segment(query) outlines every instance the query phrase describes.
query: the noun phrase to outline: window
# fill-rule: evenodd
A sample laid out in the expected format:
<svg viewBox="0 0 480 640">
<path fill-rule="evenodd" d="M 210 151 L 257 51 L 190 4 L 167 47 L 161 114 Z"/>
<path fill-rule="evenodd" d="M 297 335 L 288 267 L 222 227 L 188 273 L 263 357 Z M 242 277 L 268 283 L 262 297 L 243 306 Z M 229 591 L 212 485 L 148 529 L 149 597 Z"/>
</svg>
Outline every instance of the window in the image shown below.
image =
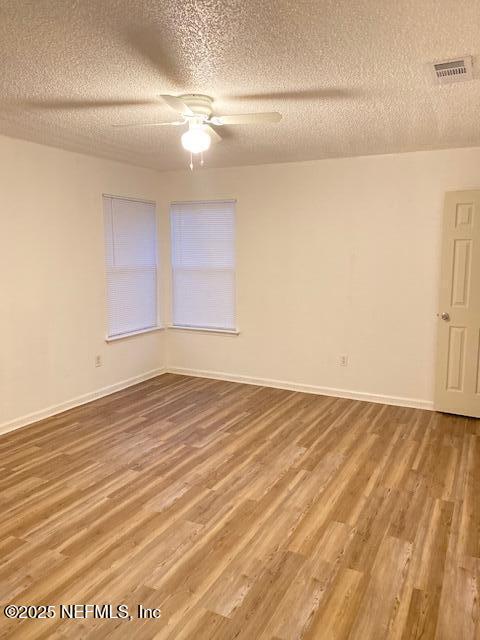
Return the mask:
<svg viewBox="0 0 480 640">
<path fill-rule="evenodd" d="M 236 331 L 235 308 L 235 258 L 234 237 L 235 201 L 211 201 L 209 202 L 190 202 L 172 203 L 171 208 L 171 227 L 172 281 L 173 301 L 172 306 L 173 326 L 179 327 L 212 329 L 232 331 Z"/>
<path fill-rule="evenodd" d="M 158 327 L 157 241 L 155 204 L 151 203 L 108 196 L 104 196 L 104 208 L 106 257 L 108 328 L 108 338 L 113 338 L 153 329 Z"/>
</svg>

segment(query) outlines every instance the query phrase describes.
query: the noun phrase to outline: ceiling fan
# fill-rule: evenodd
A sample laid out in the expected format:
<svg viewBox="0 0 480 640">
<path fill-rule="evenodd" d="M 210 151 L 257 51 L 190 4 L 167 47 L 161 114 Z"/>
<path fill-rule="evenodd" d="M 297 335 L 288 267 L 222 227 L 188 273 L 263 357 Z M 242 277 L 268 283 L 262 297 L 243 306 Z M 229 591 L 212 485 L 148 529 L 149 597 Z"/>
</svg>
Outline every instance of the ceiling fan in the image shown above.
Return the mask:
<svg viewBox="0 0 480 640">
<path fill-rule="evenodd" d="M 181 120 L 152 123 L 117 124 L 112 126 L 119 127 L 145 127 L 168 126 L 181 126 L 187 124 L 189 128 L 181 135 L 181 142 L 183 147 L 192 154 L 201 154 L 209 148 L 212 141 L 217 142 L 221 141 L 221 136 L 212 126 L 234 125 L 264 123 L 275 123 L 280 121 L 282 117 L 279 112 L 265 112 L 218 116 L 212 116 L 212 110 L 213 98 L 200 94 L 188 94 L 176 96 L 166 94 L 157 96 L 178 114 L 182 116 Z M 189 166 L 193 168 L 192 158 Z"/>
</svg>

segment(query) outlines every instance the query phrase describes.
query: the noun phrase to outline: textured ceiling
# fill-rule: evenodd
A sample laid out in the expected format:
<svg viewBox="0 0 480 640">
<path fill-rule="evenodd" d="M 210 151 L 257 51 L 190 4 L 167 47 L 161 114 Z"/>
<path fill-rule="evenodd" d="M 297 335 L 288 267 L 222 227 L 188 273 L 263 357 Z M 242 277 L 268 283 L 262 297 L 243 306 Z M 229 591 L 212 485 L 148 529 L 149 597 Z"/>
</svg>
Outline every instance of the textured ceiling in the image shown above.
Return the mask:
<svg viewBox="0 0 480 640">
<path fill-rule="evenodd" d="M 426 79 L 425 62 L 466 54 L 474 55 L 474 71 L 477 76 L 476 56 L 480 54 L 480 3 L 471 0 L 231 0 L 0 0 L 0 133 L 163 170 L 187 167 L 188 158 L 179 145 L 180 128 L 115 129 L 112 124 L 175 118 L 175 114 L 155 97 L 160 93 L 205 93 L 214 97 L 214 114 L 278 110 L 284 115 L 281 123 L 222 127 L 223 141 L 208 151 L 207 166 L 226 166 L 452 147 L 480 145 L 480 80 L 446 86 L 435 86 Z"/>
</svg>

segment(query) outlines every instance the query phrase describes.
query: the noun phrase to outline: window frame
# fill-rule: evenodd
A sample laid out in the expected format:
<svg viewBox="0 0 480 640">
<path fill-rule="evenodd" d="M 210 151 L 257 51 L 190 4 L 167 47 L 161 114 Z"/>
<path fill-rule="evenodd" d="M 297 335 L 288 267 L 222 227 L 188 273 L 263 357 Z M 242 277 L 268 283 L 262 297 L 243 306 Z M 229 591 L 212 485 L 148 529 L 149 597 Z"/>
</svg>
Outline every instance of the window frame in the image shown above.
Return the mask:
<svg viewBox="0 0 480 640">
<path fill-rule="evenodd" d="M 108 343 L 166 329 L 161 319 L 162 297 L 161 275 L 160 271 L 159 230 L 157 202 L 149 199 L 117 195 L 108 193 L 102 193 L 103 233 L 103 247 L 104 277 L 105 321 L 105 342 Z M 155 316 L 156 322 L 154 326 L 141 328 L 123 333 L 110 335 L 109 330 L 109 299 L 107 253 L 106 248 L 107 239 L 106 216 L 106 201 L 112 207 L 112 200 L 118 200 L 149 205 L 153 205 L 154 211 L 155 256 L 156 310 Z"/>
<path fill-rule="evenodd" d="M 170 248 L 170 321 L 168 325 L 168 329 L 206 333 L 211 333 L 225 335 L 236 336 L 240 334 L 238 323 L 238 303 L 237 298 L 238 294 L 237 271 L 237 235 L 236 231 L 237 223 L 237 199 L 231 198 L 193 200 L 179 200 L 171 201 L 169 207 L 169 227 L 170 232 L 169 236 Z M 234 254 L 233 283 L 233 315 L 235 323 L 234 328 L 209 327 L 193 325 L 188 325 L 174 324 L 173 316 L 175 289 L 174 282 L 173 245 L 173 226 L 172 222 L 174 205 L 207 205 L 213 203 L 228 203 L 233 205 L 233 250 Z"/>
</svg>

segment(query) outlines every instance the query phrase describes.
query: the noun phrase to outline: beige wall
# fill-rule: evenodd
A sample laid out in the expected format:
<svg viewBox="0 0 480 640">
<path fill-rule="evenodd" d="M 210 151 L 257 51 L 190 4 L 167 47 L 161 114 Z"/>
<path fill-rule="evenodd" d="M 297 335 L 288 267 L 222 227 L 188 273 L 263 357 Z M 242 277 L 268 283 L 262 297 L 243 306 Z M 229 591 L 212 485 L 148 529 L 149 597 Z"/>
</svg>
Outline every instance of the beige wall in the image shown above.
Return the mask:
<svg viewBox="0 0 480 640">
<path fill-rule="evenodd" d="M 0 353 L 0 430 L 22 422 L 23 417 L 32 413 L 37 417 L 52 408 L 152 371 L 163 365 L 165 332 L 152 333 L 109 344 L 105 343 L 104 259 L 102 193 L 106 193 L 157 200 L 159 174 L 146 170 L 3 137 L 0 141 L 0 311 L 1 348 Z M 100 354 L 104 362 L 102 367 L 94 368 L 95 354 Z"/>
<path fill-rule="evenodd" d="M 263 379 L 349 395 L 423 406 L 432 406 L 442 204 L 444 191 L 466 188 L 480 188 L 480 149 L 466 149 L 287 164 L 163 174 L 162 178 L 163 212 L 171 200 L 222 198 L 237 198 L 238 323 L 241 333 L 238 337 L 169 330 L 169 365 L 175 369 L 208 372 L 224 377 Z M 340 353 L 349 355 L 349 365 L 344 368 L 337 365 Z"/>
<path fill-rule="evenodd" d="M 480 187 L 480 148 L 288 164 L 159 174 L 155 172 L 7 138 L 0 138 L 0 328 L 2 341 L 0 359 L 0 431 L 26 421 L 29 414 L 39 416 L 166 366 L 174 369 L 422 406 L 431 406 L 433 385 L 442 201 L 444 191 Z M 106 345 L 105 322 L 102 192 L 156 200 L 160 214 L 164 289 L 168 307 L 168 207 L 171 200 L 237 198 L 238 337 L 175 330 L 136 337 Z M 339 354 L 349 354 L 348 367 L 338 367 Z M 94 368 L 95 354 L 103 356 L 103 367 Z"/>
</svg>

